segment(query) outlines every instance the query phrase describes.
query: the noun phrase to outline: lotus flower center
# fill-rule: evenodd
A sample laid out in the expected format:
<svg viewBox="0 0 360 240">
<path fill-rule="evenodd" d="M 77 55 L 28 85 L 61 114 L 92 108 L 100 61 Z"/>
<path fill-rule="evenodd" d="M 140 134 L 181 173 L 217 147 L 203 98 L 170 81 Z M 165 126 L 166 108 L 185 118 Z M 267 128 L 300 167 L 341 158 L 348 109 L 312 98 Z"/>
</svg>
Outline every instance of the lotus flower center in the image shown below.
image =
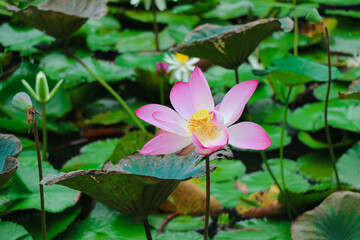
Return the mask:
<svg viewBox="0 0 360 240">
<path fill-rule="evenodd" d="M 213 113 L 209 114 L 209 110 L 200 110 L 196 112 L 195 112 L 188 121 L 189 122 L 188 129 L 190 133 L 194 133 L 200 141 L 205 141 L 210 138 L 212 138 L 216 136 L 216 131 L 218 127 L 212 122 L 213 117 Z"/>
<path fill-rule="evenodd" d="M 175 53 L 177 59 L 181 65 L 186 65 L 186 64 L 189 59 L 190 58 L 186 55 L 179 53 Z"/>
</svg>

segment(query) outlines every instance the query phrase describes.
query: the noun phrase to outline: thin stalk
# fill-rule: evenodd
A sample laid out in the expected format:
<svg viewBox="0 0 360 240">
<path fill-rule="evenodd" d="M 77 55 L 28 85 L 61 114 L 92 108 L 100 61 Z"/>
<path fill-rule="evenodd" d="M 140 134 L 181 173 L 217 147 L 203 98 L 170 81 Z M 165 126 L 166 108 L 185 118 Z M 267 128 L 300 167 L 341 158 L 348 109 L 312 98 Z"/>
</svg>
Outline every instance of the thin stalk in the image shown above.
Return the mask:
<svg viewBox="0 0 360 240">
<path fill-rule="evenodd" d="M 238 69 L 239 68 L 235 68 L 234 70 L 235 72 L 235 76 L 236 84 L 240 83 L 239 82 Z"/>
<path fill-rule="evenodd" d="M 286 199 L 286 204 L 288 215 L 291 220 L 292 216 L 290 208 L 290 202 L 289 200 L 287 191 L 286 186 L 284 174 L 283 157 L 283 144 L 285 128 L 287 117 L 287 113 L 289 104 L 290 94 L 291 96 L 292 87 L 290 87 L 288 91 L 286 100 L 283 118 L 281 131 L 280 140 L 279 156 L 280 160 L 280 168 L 282 184 L 283 188 L 284 196 Z"/>
<path fill-rule="evenodd" d="M 38 163 L 39 179 L 40 182 L 43 178 L 42 164 L 41 157 L 39 140 L 38 131 L 36 120 L 35 113 L 32 113 L 32 118 L 34 135 L 36 146 Z M 47 239 L 46 232 L 46 217 L 45 212 L 44 193 L 43 187 L 42 185 L 38 185 L 40 186 L 40 191 L 41 211 L 41 216 L 42 234 L 43 240 L 45 240 Z"/>
<path fill-rule="evenodd" d="M 260 153 L 264 163 L 267 170 L 271 176 L 273 180 L 281 192 L 283 191 L 279 183 L 275 177 L 271 169 L 269 164 L 264 150 L 261 150 Z"/>
<path fill-rule="evenodd" d="M 210 209 L 210 163 L 209 156 L 207 155 L 205 156 L 206 172 L 206 202 L 205 219 L 204 236 L 204 240 L 207 240 L 208 238 L 209 225 Z"/>
<path fill-rule="evenodd" d="M 325 128 L 326 136 L 328 144 L 330 157 L 333 165 L 334 170 L 337 183 L 338 190 L 341 191 L 341 185 L 336 165 L 336 160 L 334 152 L 330 133 L 327 119 L 328 107 L 329 96 L 331 85 L 331 60 L 330 58 L 329 33 L 328 29 L 325 25 L 325 29 L 327 41 L 326 40 L 327 46 L 327 50 L 328 70 L 328 74 L 329 76 L 327 89 L 325 103 L 324 119 L 325 123 Z"/>
<path fill-rule="evenodd" d="M 113 96 L 122 106 L 129 115 L 140 129 L 144 132 L 147 132 L 145 128 L 138 118 L 137 118 L 133 112 L 127 104 L 115 90 L 104 80 L 93 72 L 84 62 L 68 49 L 64 47 L 65 52 L 68 54 L 80 63 L 105 89 L 107 89 Z"/>
<path fill-rule="evenodd" d="M 294 44 L 293 48 L 293 52 L 295 56 L 298 56 L 298 38 L 299 32 L 298 23 L 298 19 L 296 7 L 296 0 L 292 0 L 293 5 L 294 21 L 294 40 L 293 44 Z"/>
<path fill-rule="evenodd" d="M 143 222 L 145 231 L 146 233 L 147 240 L 152 240 L 151 232 L 150 227 L 148 222 L 148 218 L 146 217 Z"/>
<path fill-rule="evenodd" d="M 164 105 L 164 77 L 160 77 L 160 84 L 159 88 L 160 86 L 159 92 L 160 90 L 160 101 L 161 105 Z"/>
<path fill-rule="evenodd" d="M 155 37 L 156 49 L 156 51 L 160 51 L 159 42 L 159 34 L 157 19 L 157 12 L 156 8 L 155 1 L 153 0 L 152 3 L 153 20 L 153 25 Z"/>
<path fill-rule="evenodd" d="M 46 113 L 46 103 L 44 102 L 42 102 L 42 125 L 43 143 L 43 150 L 42 157 L 43 161 L 46 161 L 47 157 L 47 130 Z"/>
</svg>

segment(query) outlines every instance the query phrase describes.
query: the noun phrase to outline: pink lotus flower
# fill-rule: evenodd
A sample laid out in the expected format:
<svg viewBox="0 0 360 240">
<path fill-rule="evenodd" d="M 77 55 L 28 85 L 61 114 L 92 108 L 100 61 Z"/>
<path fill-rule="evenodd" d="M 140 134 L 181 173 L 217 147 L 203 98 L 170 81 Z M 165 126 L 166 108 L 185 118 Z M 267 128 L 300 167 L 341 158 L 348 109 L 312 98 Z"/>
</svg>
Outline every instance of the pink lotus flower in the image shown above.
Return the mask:
<svg viewBox="0 0 360 240">
<path fill-rule="evenodd" d="M 200 69 L 196 67 L 191 75 L 190 82 L 177 82 L 173 87 L 170 94 L 170 100 L 172 105 L 176 111 L 168 107 L 156 104 L 148 104 L 136 110 L 136 115 L 141 119 L 161 129 L 149 142 L 144 145 L 140 153 L 150 155 L 169 154 L 182 150 L 177 154 L 185 155 L 191 152 L 195 149 L 198 154 L 205 155 L 209 155 L 229 144 L 239 148 L 248 149 L 263 150 L 270 146 L 272 142 L 265 130 L 260 126 L 251 122 L 242 122 L 234 124 L 240 117 L 246 104 L 256 89 L 258 83 L 257 79 L 243 82 L 236 85 L 226 94 L 221 103 L 215 107 L 210 88 L 205 78 Z"/>
</svg>

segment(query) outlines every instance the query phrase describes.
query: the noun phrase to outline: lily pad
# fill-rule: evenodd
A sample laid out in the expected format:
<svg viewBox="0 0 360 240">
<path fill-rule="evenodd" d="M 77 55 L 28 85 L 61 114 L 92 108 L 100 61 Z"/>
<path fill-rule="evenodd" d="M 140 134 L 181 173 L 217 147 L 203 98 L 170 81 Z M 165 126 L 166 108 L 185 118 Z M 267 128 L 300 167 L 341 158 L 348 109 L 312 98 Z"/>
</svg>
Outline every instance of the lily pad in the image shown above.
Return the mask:
<svg viewBox="0 0 360 240">
<path fill-rule="evenodd" d="M 329 96 L 329 100 L 337 99 L 339 98 L 338 93 L 339 92 L 346 92 L 347 90 L 347 84 L 336 83 L 332 83 L 331 86 Z M 313 94 L 318 100 L 325 101 L 327 89 L 327 82 L 326 84 L 322 84 L 314 90 Z"/>
<path fill-rule="evenodd" d="M 192 57 L 196 57 L 208 59 L 215 64 L 230 69 L 234 69 L 240 66 L 254 50 L 260 42 L 262 40 L 273 32 L 281 30 L 290 31 L 292 28 L 293 24 L 292 20 L 288 18 L 282 19 L 267 19 L 255 21 L 244 25 L 226 26 L 221 26 L 209 24 L 205 24 L 198 27 L 187 35 L 183 42 L 183 43 L 172 49 L 174 51 L 180 52 Z"/>
<path fill-rule="evenodd" d="M 358 189 L 360 189 L 360 183 L 359 179 L 360 173 L 360 142 L 358 142 L 344 154 L 340 157 L 336 165 L 338 170 L 339 176 L 341 182 L 349 184 L 356 187 Z"/>
<path fill-rule="evenodd" d="M 340 100 L 330 100 L 328 107 L 328 124 L 333 127 L 355 132 L 360 132 L 360 118 L 359 114 L 357 114 L 360 110 L 360 106 L 359 101 L 353 100 L 342 101 Z M 307 104 L 302 107 L 298 108 L 293 112 L 288 115 L 288 122 L 292 127 L 300 130 L 309 131 L 316 131 L 321 129 L 325 127 L 324 120 L 324 102 L 317 103 Z"/>
<path fill-rule="evenodd" d="M 267 69 L 272 72 L 270 73 L 273 77 L 278 80 L 285 85 L 289 86 L 293 86 L 313 81 L 328 81 L 328 67 L 324 65 L 315 62 L 309 59 L 293 56 L 287 56 L 282 58 L 275 60 L 272 65 Z M 331 76 L 333 80 L 339 75 L 339 71 L 336 67 L 332 67 L 331 70 L 332 75 Z"/>
<path fill-rule="evenodd" d="M 46 176 L 41 183 L 47 185 L 60 184 L 81 191 L 115 209 L 126 214 L 139 217 L 143 217 L 155 211 L 181 181 L 189 179 L 193 177 L 200 177 L 205 175 L 205 171 L 204 162 L 196 164 L 203 158 L 195 153 L 182 157 L 173 154 L 161 157 L 146 155 L 142 155 L 135 153 L 122 159 L 115 165 L 110 162 L 106 163 L 101 170 L 97 169 L 76 171 L 67 173 L 53 174 Z"/>
<path fill-rule="evenodd" d="M 204 226 L 204 222 L 202 218 L 202 217 L 181 216 L 177 216 L 177 217 L 173 219 L 165 226 L 164 230 L 166 231 L 181 232 L 195 230 L 203 227 Z M 165 219 L 168 215 L 166 214 L 155 214 L 149 216 L 149 224 L 157 229 L 158 229 L 162 226 L 161 225 Z"/>
<path fill-rule="evenodd" d="M 360 210 L 359 206 L 360 198 L 360 194 L 347 191 L 335 192 L 327 198 L 317 207 L 313 210 L 306 212 L 300 216 L 292 223 L 291 230 L 292 240 L 312 239 L 358 239 L 360 232 Z"/>
<path fill-rule="evenodd" d="M 4 134 L 0 134 L 0 147 L 1 145 L 0 152 L 0 187 L 7 183 L 16 171 L 19 165 L 20 164 L 18 160 L 16 159 L 22 149 L 22 145 L 20 140 L 13 135 Z"/>
<path fill-rule="evenodd" d="M 56 38 L 67 38 L 78 29 L 90 18 L 97 19 L 103 17 L 107 12 L 106 0 L 48 0 L 40 5 L 30 5 L 23 9 L 8 5 L 8 9 L 15 13 L 13 14 L 27 24 L 45 32 L 47 34 Z"/>
<path fill-rule="evenodd" d="M 328 151 L 323 151 L 325 152 L 316 152 L 310 153 L 300 157 L 297 161 L 297 164 L 300 171 L 302 173 L 309 178 L 313 180 L 331 180 L 333 172 L 333 168 Z"/>
<path fill-rule="evenodd" d="M 3 221 L 3 223 L 0 219 L 0 235 L 3 239 L 10 240 L 32 240 L 32 238 L 30 234 L 26 231 L 24 227 L 13 222 L 7 221 Z"/>
<path fill-rule="evenodd" d="M 252 120 L 253 121 L 259 123 L 276 123 L 281 122 L 283 117 L 284 111 L 284 106 L 281 105 L 275 102 L 269 98 L 267 98 L 255 102 L 255 103 L 248 104 L 248 110 L 251 116 Z"/>
<path fill-rule="evenodd" d="M 222 182 L 231 180 L 245 173 L 246 169 L 245 165 L 239 160 L 228 160 L 222 159 L 224 160 L 215 160 L 211 162 L 211 164 L 215 164 L 217 166 L 217 170 L 212 173 L 211 176 L 211 181 L 216 182 Z"/>
</svg>

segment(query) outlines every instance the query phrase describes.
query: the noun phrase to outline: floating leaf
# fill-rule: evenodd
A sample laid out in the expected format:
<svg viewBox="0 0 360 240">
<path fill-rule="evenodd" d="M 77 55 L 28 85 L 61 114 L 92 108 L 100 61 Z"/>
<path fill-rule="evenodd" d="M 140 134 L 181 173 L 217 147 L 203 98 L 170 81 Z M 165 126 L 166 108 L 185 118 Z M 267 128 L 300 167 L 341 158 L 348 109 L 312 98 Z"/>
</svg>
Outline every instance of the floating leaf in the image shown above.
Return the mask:
<svg viewBox="0 0 360 240">
<path fill-rule="evenodd" d="M 32 238 L 30 234 L 26 231 L 24 227 L 13 222 L 7 221 L 3 221 L 3 223 L 0 219 L 0 236 L 5 240 L 32 240 Z"/>
<path fill-rule="evenodd" d="M 211 164 L 213 164 L 217 166 L 217 170 L 212 173 L 211 176 L 211 181 L 214 182 L 222 182 L 235 179 L 237 177 L 245 173 L 246 168 L 244 164 L 239 160 L 228 160 L 222 159 L 224 160 L 217 160 L 211 161 Z"/>
<path fill-rule="evenodd" d="M 69 208 L 60 213 L 55 214 L 53 213 L 46 213 L 47 233 L 47 239 L 52 239 L 58 235 L 66 229 L 74 220 L 78 216 L 80 212 L 80 206 L 75 206 L 70 208 Z M 41 221 L 41 217 L 40 213 L 38 214 L 29 216 L 21 217 L 19 221 L 28 231 L 30 233 L 34 240 L 42 240 L 42 231 L 40 223 Z"/>
<path fill-rule="evenodd" d="M 112 240 L 123 239 L 142 240 L 146 239 L 143 223 L 135 223 L 133 219 L 130 217 L 113 210 L 106 206 L 101 203 L 97 203 L 93 211 L 91 212 L 89 217 L 82 221 L 70 225 L 68 229 L 62 234 L 57 239 L 76 240 L 100 240 L 105 239 Z"/>
<path fill-rule="evenodd" d="M 297 164 L 300 171 L 302 173 L 309 178 L 315 180 L 331 180 L 333 172 L 333 165 L 332 165 L 328 151 L 324 152 L 316 152 L 310 153 L 300 157 L 297 161 Z"/>
<path fill-rule="evenodd" d="M 360 200 L 360 194 L 347 191 L 335 192 L 327 198 L 317 207 L 313 210 L 306 212 L 300 216 L 292 223 L 291 230 L 292 240 L 312 239 L 357 239 L 360 234 L 360 228 L 358 227 L 360 223 L 360 210 L 358 207 Z"/>
<path fill-rule="evenodd" d="M 22 149 L 22 145 L 20 140 L 13 135 L 4 134 L 0 134 L 0 187 L 7 183 L 16 171 L 19 165 L 20 164 L 18 160 L 16 159 Z"/>
<path fill-rule="evenodd" d="M 344 154 L 340 157 L 336 165 L 338 170 L 340 181 L 344 183 L 350 184 L 358 189 L 360 189 L 360 183 L 359 179 L 360 173 L 360 142 L 358 142 Z"/>
<path fill-rule="evenodd" d="M 10 202 L 6 206 L 6 210 L 10 212 L 11 211 L 29 209 L 36 209 L 41 210 L 39 198 L 40 191 L 39 186 L 39 178 L 37 168 L 37 166 L 33 164 L 34 165 L 23 166 L 17 171 L 13 178 L 13 183 L 9 191 L 9 198 Z M 45 205 L 45 210 L 49 212 L 56 213 L 60 212 L 69 207 L 73 206 L 75 203 L 75 198 L 78 192 L 61 186 L 56 186 L 54 187 L 44 187 Z M 48 162 L 43 162 L 43 168 L 44 174 L 53 173 L 58 173 Z M 36 154 L 34 154 L 32 159 L 36 162 Z"/>
<path fill-rule="evenodd" d="M 252 121 L 259 123 L 263 122 L 266 123 L 276 123 L 281 122 L 283 117 L 284 111 L 284 106 L 281 105 L 275 102 L 269 98 L 266 98 L 247 105 L 249 113 L 250 113 Z"/>
<path fill-rule="evenodd" d="M 329 96 L 329 100 L 338 99 L 338 92 L 342 92 L 347 91 L 347 84 L 343 84 L 335 82 L 336 83 L 332 83 L 331 86 Z M 313 93 L 314 95 L 318 100 L 325 101 L 327 89 L 327 82 L 326 84 L 322 84 L 318 87 L 314 89 Z"/>
<path fill-rule="evenodd" d="M 186 214 L 186 215 L 201 216 L 205 214 L 205 207 L 204 203 L 206 199 L 206 192 L 201 188 L 193 183 L 189 181 L 185 181 L 180 183 L 170 195 L 169 199 L 163 202 L 160 207 L 160 210 L 167 212 L 178 212 Z M 210 195 L 210 214 L 215 216 L 219 215 L 222 211 L 222 207 L 220 203 L 217 199 Z"/>
<path fill-rule="evenodd" d="M 293 56 L 288 56 L 278 59 L 277 58 L 269 68 L 271 72 L 270 75 L 274 78 L 278 80 L 285 85 L 289 86 L 293 86 L 313 81 L 328 81 L 328 67 L 324 65 L 315 62 L 309 59 Z M 332 67 L 331 71 L 332 73 L 332 79 L 335 79 L 339 75 L 339 71 L 336 67 Z"/>
<path fill-rule="evenodd" d="M 204 226 L 204 222 L 202 218 L 202 217 L 181 216 L 177 216 L 177 217 L 168 222 L 169 223 L 165 226 L 164 231 L 180 232 L 187 231 L 195 230 L 203 227 Z M 159 229 L 162 224 L 168 215 L 166 214 L 154 214 L 149 216 L 149 224 L 157 229 Z"/>
<path fill-rule="evenodd" d="M 298 134 L 298 139 L 304 144 L 311 148 L 316 149 L 324 149 L 328 147 L 328 145 L 326 143 L 318 141 L 313 138 L 312 137 L 309 133 L 302 131 L 301 130 Z"/>
<path fill-rule="evenodd" d="M 146 216 L 156 210 L 181 181 L 194 177 L 199 177 L 205 175 L 205 171 L 204 162 L 196 165 L 202 158 L 195 153 L 182 157 L 175 155 L 166 155 L 162 157 L 147 155 L 142 155 L 135 153 L 122 159 L 115 165 L 110 162 L 106 163 L 101 170 L 83 170 L 66 173 L 52 174 L 45 177 L 41 183 L 48 185 L 58 184 L 79 190 L 115 209 L 129 215 L 141 217 Z"/>
<path fill-rule="evenodd" d="M 65 172 L 78 170 L 82 169 L 86 169 L 99 168 L 108 160 L 114 151 L 119 141 L 119 138 L 114 139 L 100 140 L 86 145 L 80 149 L 80 154 L 73 157 L 65 163 L 61 170 Z"/>
<path fill-rule="evenodd" d="M 212 195 L 220 202 L 223 207 L 230 208 L 236 208 L 238 202 L 240 197 L 246 197 L 246 194 L 243 193 L 237 189 L 235 180 L 231 180 L 233 181 L 222 182 L 218 183 L 214 181 L 211 185 L 211 195 Z"/>
<path fill-rule="evenodd" d="M 27 24 L 47 33 L 47 34 L 56 38 L 64 38 L 68 37 L 78 29 L 90 18 L 95 18 L 95 19 L 103 17 L 107 12 L 107 7 L 106 5 L 107 1 L 103 0 L 48 0 L 40 5 L 30 5 L 24 9 L 20 9 L 14 6 L 8 6 L 8 9 L 14 12 L 14 15 Z"/>
<path fill-rule="evenodd" d="M 183 53 L 191 57 L 196 57 L 208 59 L 212 62 L 225 68 L 232 69 L 239 67 L 242 63 L 246 61 L 248 57 L 262 40 L 273 32 L 281 30 L 284 26 L 289 24 L 292 25 L 292 20 L 286 18 L 284 19 L 268 19 L 255 21 L 244 25 L 226 26 L 222 26 L 207 24 L 200 26 L 188 34 L 183 43 L 171 50 Z M 292 27 L 290 28 L 284 31 L 290 31 Z M 240 49 L 239 46 L 243 46 Z"/>
<path fill-rule="evenodd" d="M 119 66 L 131 68 L 139 68 L 149 70 L 155 72 L 156 68 L 156 62 L 162 62 L 165 54 L 163 53 L 133 53 L 129 52 L 121 55 L 117 56 L 115 61 Z"/>
<path fill-rule="evenodd" d="M 241 229 L 237 231 L 221 231 L 215 236 L 214 240 L 220 240 L 241 239 L 264 240 L 272 240 L 276 239 L 287 240 L 291 240 L 290 228 L 291 222 L 289 221 L 277 221 L 266 219 L 250 219 L 252 220 L 241 221 L 236 223 L 236 227 Z"/>
<path fill-rule="evenodd" d="M 203 239 L 203 235 L 196 232 L 190 231 L 188 232 L 166 232 L 162 233 L 156 237 L 156 240 L 176 240 L 180 239 L 187 240 L 201 240 Z"/>
</svg>

